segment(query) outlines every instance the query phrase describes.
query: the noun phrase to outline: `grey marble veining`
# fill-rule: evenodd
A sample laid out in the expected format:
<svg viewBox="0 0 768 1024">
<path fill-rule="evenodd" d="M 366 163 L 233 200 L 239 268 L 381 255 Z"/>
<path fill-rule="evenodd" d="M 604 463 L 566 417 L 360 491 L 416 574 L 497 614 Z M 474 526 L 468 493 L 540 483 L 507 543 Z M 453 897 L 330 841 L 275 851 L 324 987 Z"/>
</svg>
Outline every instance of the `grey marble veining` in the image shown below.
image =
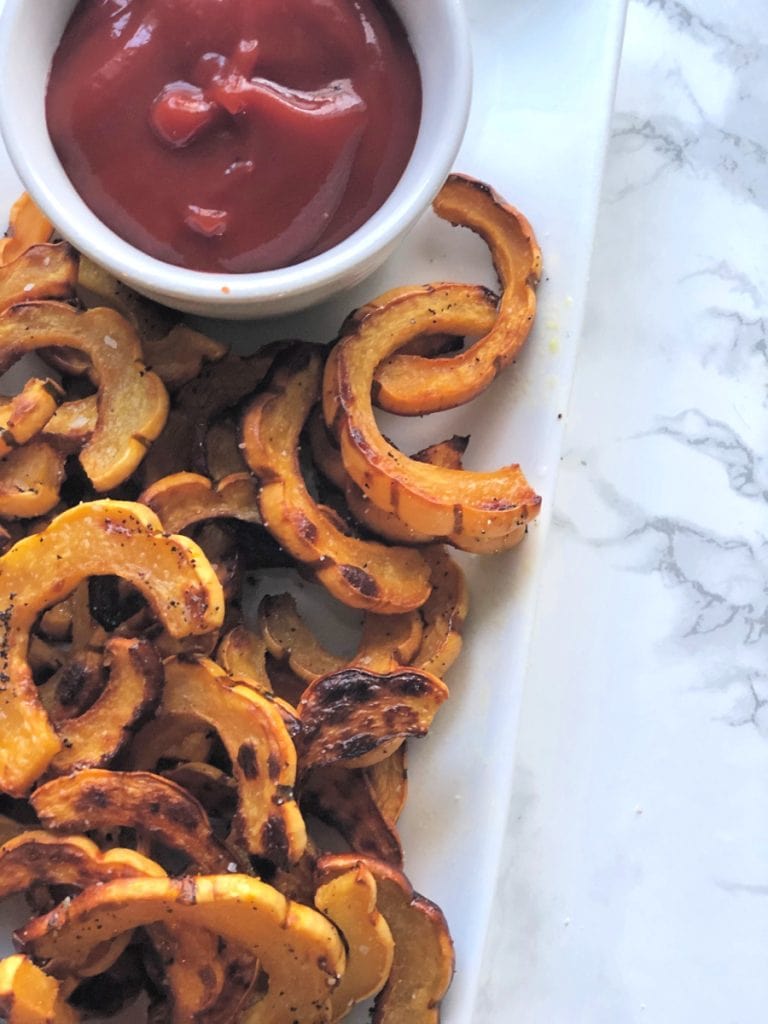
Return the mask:
<svg viewBox="0 0 768 1024">
<path fill-rule="evenodd" d="M 520 730 L 515 792 L 494 929 L 488 944 L 486 1002 L 477 1019 L 543 1024 L 751 1024 L 761 1018 L 768 995 L 768 812 L 768 241 L 768 4 L 763 0 L 724 4 L 713 0 L 631 0 L 593 267 L 591 288 Z"/>
</svg>

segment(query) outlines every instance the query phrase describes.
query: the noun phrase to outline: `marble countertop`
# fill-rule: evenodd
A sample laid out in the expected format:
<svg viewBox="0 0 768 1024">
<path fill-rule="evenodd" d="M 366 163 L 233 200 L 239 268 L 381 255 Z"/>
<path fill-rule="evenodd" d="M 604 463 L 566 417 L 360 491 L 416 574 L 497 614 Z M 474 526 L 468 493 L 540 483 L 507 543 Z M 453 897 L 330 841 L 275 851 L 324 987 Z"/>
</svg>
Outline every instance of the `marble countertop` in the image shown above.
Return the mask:
<svg viewBox="0 0 768 1024">
<path fill-rule="evenodd" d="M 590 292 L 520 728 L 515 788 L 496 918 L 486 953 L 485 1002 L 475 1020 L 546 1024 L 754 1024 L 768 999 L 768 526 L 767 398 L 768 330 L 768 6 L 765 0 L 631 0 L 592 268 Z"/>
</svg>

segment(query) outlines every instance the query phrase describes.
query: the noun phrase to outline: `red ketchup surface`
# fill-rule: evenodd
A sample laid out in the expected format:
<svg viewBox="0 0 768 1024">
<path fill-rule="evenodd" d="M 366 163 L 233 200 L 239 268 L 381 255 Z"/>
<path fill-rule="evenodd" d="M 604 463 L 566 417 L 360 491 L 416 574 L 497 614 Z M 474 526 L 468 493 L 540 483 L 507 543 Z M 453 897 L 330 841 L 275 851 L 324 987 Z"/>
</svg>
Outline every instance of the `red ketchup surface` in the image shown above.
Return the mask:
<svg viewBox="0 0 768 1024">
<path fill-rule="evenodd" d="M 241 273 L 287 266 L 324 251 L 348 236 L 382 205 L 400 178 L 414 145 L 422 108 L 419 70 L 400 21 L 383 0 L 80 0 L 54 57 L 46 100 L 49 135 L 68 175 L 87 205 L 117 234 L 155 258 L 198 270 Z"/>
</svg>

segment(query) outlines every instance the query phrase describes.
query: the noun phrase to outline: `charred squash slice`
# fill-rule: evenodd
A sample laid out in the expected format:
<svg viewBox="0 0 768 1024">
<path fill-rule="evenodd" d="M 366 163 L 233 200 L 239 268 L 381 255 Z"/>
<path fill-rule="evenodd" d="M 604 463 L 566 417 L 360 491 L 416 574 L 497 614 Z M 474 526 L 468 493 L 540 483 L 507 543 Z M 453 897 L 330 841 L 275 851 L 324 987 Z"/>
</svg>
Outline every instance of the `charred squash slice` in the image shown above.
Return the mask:
<svg viewBox="0 0 768 1024">
<path fill-rule="evenodd" d="M 300 434 L 318 397 L 322 368 L 322 353 L 318 346 L 297 345 L 277 359 L 268 390 L 259 395 L 246 411 L 242 427 L 245 459 L 260 481 L 259 504 L 264 526 L 293 557 L 311 567 L 319 581 L 337 598 L 350 606 L 387 614 L 411 611 L 423 604 L 429 593 L 428 570 L 418 552 L 357 539 L 342 533 L 329 516 L 325 515 L 308 492 L 299 463 L 298 451 Z"/>
<path fill-rule="evenodd" d="M 169 659 L 165 667 L 165 686 L 160 713 L 196 718 L 215 728 L 230 757 L 240 796 L 238 829 L 250 853 L 267 858 L 281 865 L 297 862 L 306 847 L 306 829 L 294 797 L 296 774 L 296 754 L 294 746 L 275 701 L 246 685 L 239 685 L 214 663 L 205 659 L 189 660 Z"/>
<path fill-rule="evenodd" d="M 503 291 L 495 321 L 477 342 L 461 353 L 434 358 L 410 354 L 397 354 L 382 364 L 376 372 L 376 403 L 389 411 L 406 415 L 418 415 L 448 409 L 471 400 L 488 387 L 498 373 L 516 357 L 527 337 L 533 322 L 536 306 L 535 288 L 541 275 L 541 254 L 532 229 L 525 217 L 486 185 L 465 175 L 452 174 L 434 201 L 434 211 L 442 218 L 454 224 L 468 227 L 480 235 L 489 247 Z"/>
<path fill-rule="evenodd" d="M 99 769 L 86 769 L 46 783 L 33 792 L 30 799 L 40 820 L 47 828 L 75 833 L 100 829 L 123 827 L 136 829 L 172 848 L 186 854 L 200 871 L 224 871 L 231 858 L 212 836 L 207 814 L 197 800 L 179 785 L 164 777 L 147 772 L 116 772 Z"/>
<path fill-rule="evenodd" d="M 147 447 L 162 431 L 168 412 L 168 395 L 160 379 L 144 366 L 139 338 L 127 322 L 112 310 L 98 309 L 82 312 L 60 303 L 35 302 L 12 307 L 0 317 L 0 372 L 4 371 L 25 353 L 51 346 L 77 350 L 89 358 L 99 390 L 97 402 L 98 416 L 93 433 L 79 453 L 81 464 L 96 490 L 105 491 L 118 485 L 134 471 L 146 453 Z"/>
<path fill-rule="evenodd" d="M 529 521 L 538 513 L 541 501 L 528 484 L 519 466 L 509 466 L 494 472 L 475 472 L 442 468 L 410 459 L 384 439 L 375 421 L 371 401 L 372 378 L 377 365 L 416 333 L 464 326 L 474 316 L 477 288 L 445 285 L 409 293 L 367 316 L 352 334 L 342 337 L 326 363 L 323 402 L 325 422 L 335 430 L 345 469 L 374 505 L 385 511 L 394 513 L 417 533 L 446 538 L 454 546 L 477 551 L 501 551 L 521 541 Z"/>
<path fill-rule="evenodd" d="M 352 769 L 332 766 L 311 769 L 303 779 L 301 786 L 301 806 L 305 813 L 314 817 L 339 832 L 354 852 L 370 856 L 399 868 L 403 866 L 403 849 L 395 824 L 385 819 L 369 783 L 368 774 L 378 767 Z"/>
<path fill-rule="evenodd" d="M 5 843 L 0 849 L 0 899 L 25 891 L 36 881 L 48 885 L 61 885 L 81 888 L 118 878 L 140 876 L 164 876 L 165 872 L 153 861 L 132 850 L 117 848 L 101 852 L 96 844 L 82 835 L 56 836 L 42 830 L 31 830 Z"/>
<path fill-rule="evenodd" d="M 0 265 L 4 265 L 14 260 L 30 247 L 50 241 L 55 227 L 34 202 L 29 194 L 25 192 L 14 203 L 10 211 L 8 228 L 5 236 L 0 242 Z"/>
<path fill-rule="evenodd" d="M 104 500 L 79 505 L 61 514 L 42 532 L 20 540 L 0 561 L 0 790 L 19 796 L 24 795 L 62 747 L 38 699 L 27 657 L 29 635 L 39 613 L 72 592 L 80 582 L 92 575 L 119 575 L 141 590 L 169 633 L 177 637 L 210 632 L 221 624 L 224 608 L 220 584 L 201 550 L 188 538 L 162 535 L 159 521 L 149 508 L 135 503 Z"/>
<path fill-rule="evenodd" d="M 383 675 L 353 668 L 323 676 L 308 687 L 297 709 L 302 726 L 302 767 L 306 769 L 340 763 L 355 766 L 366 766 L 384 758 L 408 736 L 422 736 L 426 734 L 439 707 L 447 699 L 448 689 L 440 679 L 419 671 L 407 669 Z"/>
<path fill-rule="evenodd" d="M 38 958 L 73 956 L 82 959 L 89 947 L 125 931 L 158 921 L 183 923 L 188 929 L 205 928 L 244 949 L 258 959 L 269 980 L 267 994 L 243 1013 L 242 1024 L 283 1024 L 295 1020 L 307 1024 L 327 1024 L 331 1017 L 330 996 L 345 968 L 346 958 L 340 934 L 324 915 L 309 907 L 287 901 L 281 894 L 261 881 L 241 875 L 188 877 L 181 879 L 142 879 L 120 880 L 93 887 L 71 900 L 69 905 L 32 921 L 16 935 L 23 950 Z"/>
<path fill-rule="evenodd" d="M 94 704 L 82 714 L 61 723 L 56 730 L 64 746 L 51 761 L 50 770 L 57 775 L 63 775 L 84 768 L 99 768 L 109 763 L 121 749 L 137 725 L 151 710 L 159 698 L 162 681 L 162 669 L 160 661 L 152 645 L 141 639 L 114 638 L 107 643 L 105 661 L 110 674 L 106 685 Z"/>
</svg>

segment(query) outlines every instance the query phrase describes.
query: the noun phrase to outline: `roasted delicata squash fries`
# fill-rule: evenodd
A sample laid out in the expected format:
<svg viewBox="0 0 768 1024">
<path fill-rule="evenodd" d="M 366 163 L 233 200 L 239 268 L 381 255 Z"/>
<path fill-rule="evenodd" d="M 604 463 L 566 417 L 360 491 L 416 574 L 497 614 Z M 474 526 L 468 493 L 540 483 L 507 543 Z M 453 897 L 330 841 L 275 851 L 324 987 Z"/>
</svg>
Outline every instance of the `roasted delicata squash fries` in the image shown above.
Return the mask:
<svg viewBox="0 0 768 1024">
<path fill-rule="evenodd" d="M 443 912 L 411 887 L 398 823 L 408 792 L 407 745 L 427 735 L 450 693 L 444 678 L 460 655 L 470 596 L 454 549 L 481 555 L 505 550 L 521 541 L 541 502 L 516 463 L 483 474 L 463 468 L 469 437 L 454 436 L 407 456 L 381 434 L 373 406 L 408 417 L 449 409 L 476 397 L 516 357 L 531 329 L 542 258 L 528 221 L 487 185 L 453 174 L 434 203 L 437 215 L 481 235 L 500 279 L 498 295 L 475 283 L 409 284 L 372 299 L 347 317 L 333 345 L 278 340 L 247 356 L 238 355 L 141 297 L 64 243 L 26 195 L 15 204 L 0 252 L 0 372 L 34 352 L 36 372 L 18 393 L 0 396 L 0 899 L 24 892 L 33 915 L 15 934 L 17 953 L 0 961 L 0 1017 L 12 1024 L 68 1024 L 116 1013 L 145 993 L 150 1024 L 332 1024 L 367 1002 L 375 1024 L 437 1024 L 454 968 L 453 944 Z M 271 566 L 297 572 L 306 594 L 359 611 L 361 635 L 352 653 L 340 656 L 293 595 L 280 589 L 249 610 L 244 587 L 249 575 Z"/>
</svg>

